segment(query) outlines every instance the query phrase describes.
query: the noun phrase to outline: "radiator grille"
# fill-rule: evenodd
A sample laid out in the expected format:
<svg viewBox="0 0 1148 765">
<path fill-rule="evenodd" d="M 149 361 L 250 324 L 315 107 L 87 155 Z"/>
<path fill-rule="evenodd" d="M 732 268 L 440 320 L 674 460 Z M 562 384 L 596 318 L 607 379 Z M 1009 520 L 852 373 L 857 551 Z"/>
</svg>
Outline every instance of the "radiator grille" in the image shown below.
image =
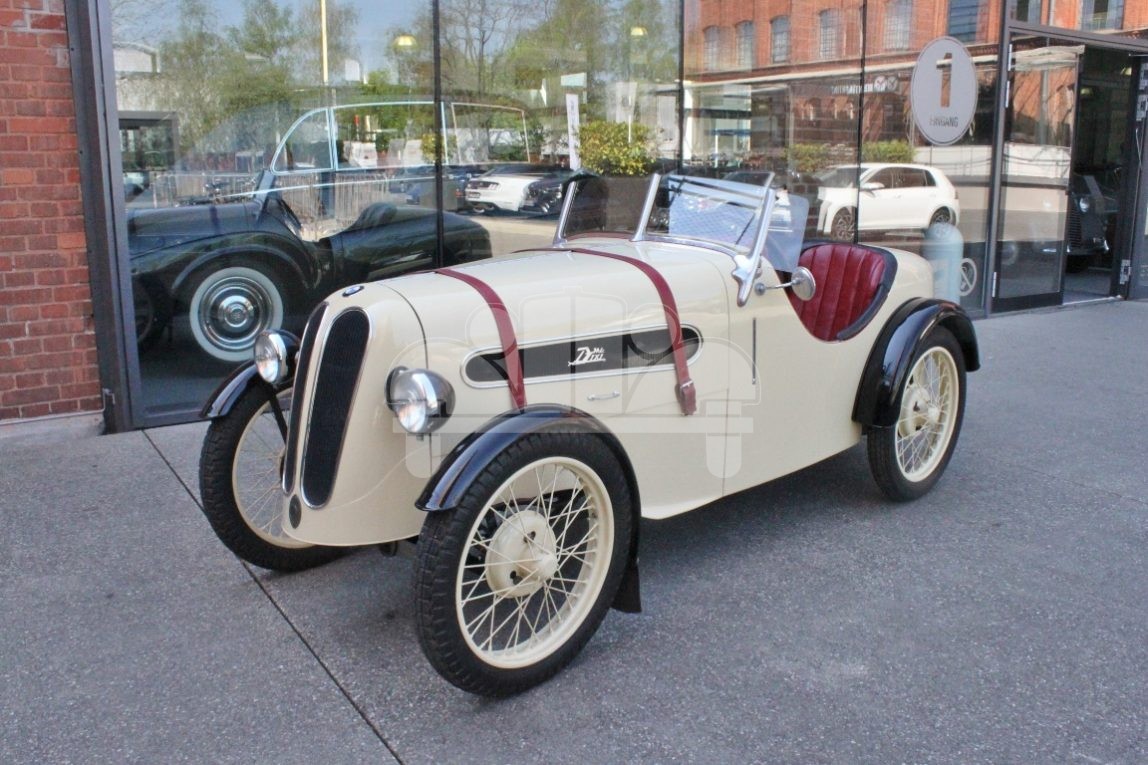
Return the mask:
<svg viewBox="0 0 1148 765">
<path fill-rule="evenodd" d="M 303 454 L 301 479 L 303 496 L 309 506 L 316 507 L 322 506 L 330 499 L 351 405 L 362 364 L 369 333 L 369 320 L 361 310 L 353 309 L 341 313 L 334 321 L 325 339 L 317 373 Z"/>
<path fill-rule="evenodd" d="M 301 437 L 300 431 L 303 396 L 307 386 L 308 371 L 318 329 L 325 315 L 328 306 L 325 302 L 317 306 L 310 317 L 306 326 L 296 364 L 296 371 L 291 406 L 291 416 L 288 434 L 288 441 L 284 467 L 283 488 L 286 494 L 294 490 L 294 469 L 297 462 L 299 442 Z"/>
</svg>

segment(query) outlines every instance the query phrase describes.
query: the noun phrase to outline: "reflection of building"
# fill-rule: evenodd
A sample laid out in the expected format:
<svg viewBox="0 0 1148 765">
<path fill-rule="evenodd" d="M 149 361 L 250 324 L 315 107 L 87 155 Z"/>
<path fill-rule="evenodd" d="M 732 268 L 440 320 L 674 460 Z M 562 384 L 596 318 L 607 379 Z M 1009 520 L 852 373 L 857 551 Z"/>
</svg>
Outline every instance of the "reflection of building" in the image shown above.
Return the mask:
<svg viewBox="0 0 1148 765">
<path fill-rule="evenodd" d="M 693 123 L 687 156 L 771 164 L 782 159 L 793 144 L 842 145 L 846 154 L 857 141 L 859 119 L 863 142 L 907 139 L 911 124 L 907 98 L 909 80 L 918 51 L 928 41 L 948 33 L 970 42 L 970 54 L 995 61 L 999 24 L 999 0 L 988 3 L 963 2 L 890 0 L 878 3 L 840 2 L 824 7 L 780 0 L 734 3 L 700 0 L 688 31 L 687 77 L 692 98 L 688 120 Z"/>
</svg>

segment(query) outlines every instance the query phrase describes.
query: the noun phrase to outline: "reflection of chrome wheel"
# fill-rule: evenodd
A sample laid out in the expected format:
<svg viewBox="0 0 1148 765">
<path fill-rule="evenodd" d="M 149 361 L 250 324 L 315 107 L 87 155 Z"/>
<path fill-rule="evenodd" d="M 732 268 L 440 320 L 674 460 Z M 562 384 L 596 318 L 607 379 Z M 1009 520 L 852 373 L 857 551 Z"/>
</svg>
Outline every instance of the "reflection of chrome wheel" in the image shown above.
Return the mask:
<svg viewBox="0 0 1148 765">
<path fill-rule="evenodd" d="M 893 427 L 874 430 L 869 435 L 868 450 L 871 469 L 878 484 L 887 496 L 896 500 L 914 499 L 926 493 L 941 476 L 955 447 L 963 415 L 965 374 L 962 351 L 952 334 L 943 328 L 936 328 L 923 342 L 902 385 L 898 421 Z"/>
<path fill-rule="evenodd" d="M 207 273 L 193 290 L 189 306 L 189 320 L 192 333 L 200 348 L 217 359 L 234 362 L 249 359 L 256 338 L 261 331 L 282 326 L 285 313 L 285 304 L 281 288 L 263 271 L 252 266 L 231 266 Z"/>
<path fill-rule="evenodd" d="M 855 238 L 856 218 L 853 209 L 849 208 L 843 208 L 836 213 L 832 221 L 831 234 L 832 238 L 839 240 L 846 240 L 851 241 Z"/>
<path fill-rule="evenodd" d="M 227 414 L 211 422 L 202 449 L 200 463 L 200 492 L 204 512 L 218 537 L 241 559 L 264 568 L 281 571 L 297 571 L 324 563 L 339 555 L 340 549 L 306 544 L 290 537 L 284 531 L 280 482 L 285 444 L 281 426 L 263 387 L 254 387 L 245 392 Z M 278 406 L 285 422 L 290 410 L 291 392 L 289 388 L 277 395 Z"/>
<path fill-rule="evenodd" d="M 930 226 L 938 224 L 951 224 L 953 221 L 952 211 L 947 208 L 939 208 L 932 216 L 930 220 Z"/>
<path fill-rule="evenodd" d="M 475 693 L 497 696 L 518 692 L 546 680 L 572 660 L 599 625 L 618 588 L 630 544 L 631 528 L 628 487 L 613 453 L 595 436 L 565 433 L 530 436 L 501 454 L 471 488 L 454 511 L 429 514 L 420 536 L 416 581 L 418 599 L 416 615 L 421 645 L 434 667 L 453 684 Z"/>
</svg>

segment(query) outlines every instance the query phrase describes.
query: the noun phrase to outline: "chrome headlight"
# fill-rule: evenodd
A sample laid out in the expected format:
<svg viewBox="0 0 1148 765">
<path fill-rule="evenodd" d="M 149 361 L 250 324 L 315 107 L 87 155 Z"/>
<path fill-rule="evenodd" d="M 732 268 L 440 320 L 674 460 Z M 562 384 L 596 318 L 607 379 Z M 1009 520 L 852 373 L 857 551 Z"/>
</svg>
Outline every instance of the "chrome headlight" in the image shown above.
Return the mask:
<svg viewBox="0 0 1148 765">
<path fill-rule="evenodd" d="M 281 383 L 288 375 L 288 346 L 284 338 L 279 332 L 272 330 L 265 330 L 257 337 L 254 347 L 254 358 L 257 371 L 261 378 L 273 385 Z"/>
<path fill-rule="evenodd" d="M 1078 207 L 1082 213 L 1087 213 L 1090 209 L 1092 205 L 1090 197 L 1083 196 L 1078 199 Z"/>
<path fill-rule="evenodd" d="M 453 412 L 454 404 L 454 392 L 449 383 L 439 375 L 428 370 L 398 367 L 390 375 L 387 382 L 387 398 L 389 407 L 405 430 L 416 435 L 424 435 L 432 432 L 443 425 Z"/>
</svg>

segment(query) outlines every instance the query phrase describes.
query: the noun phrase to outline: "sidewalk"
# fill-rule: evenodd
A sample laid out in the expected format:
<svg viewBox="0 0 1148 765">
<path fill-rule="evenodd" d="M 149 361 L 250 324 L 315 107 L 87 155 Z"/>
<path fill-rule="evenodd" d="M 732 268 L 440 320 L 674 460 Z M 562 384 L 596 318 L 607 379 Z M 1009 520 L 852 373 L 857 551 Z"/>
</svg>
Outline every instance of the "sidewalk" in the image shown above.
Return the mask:
<svg viewBox="0 0 1148 765">
<path fill-rule="evenodd" d="M 1148 392 L 1148 303 L 1111 303 L 978 321 L 984 370 L 969 376 L 969 398 L 961 444 L 942 484 L 917 504 L 884 503 L 869 476 L 863 446 L 779 481 L 672 520 L 642 524 L 643 615 L 611 614 L 578 660 L 554 681 L 500 703 L 469 697 L 440 680 L 421 655 L 414 632 L 410 562 L 363 550 L 316 571 L 284 577 L 244 566 L 216 540 L 197 506 L 196 471 L 203 424 L 69 440 L 16 437 L 0 441 L 0 762 L 484 763 L 489 762 L 1144 762 L 1148 757 L 1148 442 L 1140 415 Z"/>
</svg>

